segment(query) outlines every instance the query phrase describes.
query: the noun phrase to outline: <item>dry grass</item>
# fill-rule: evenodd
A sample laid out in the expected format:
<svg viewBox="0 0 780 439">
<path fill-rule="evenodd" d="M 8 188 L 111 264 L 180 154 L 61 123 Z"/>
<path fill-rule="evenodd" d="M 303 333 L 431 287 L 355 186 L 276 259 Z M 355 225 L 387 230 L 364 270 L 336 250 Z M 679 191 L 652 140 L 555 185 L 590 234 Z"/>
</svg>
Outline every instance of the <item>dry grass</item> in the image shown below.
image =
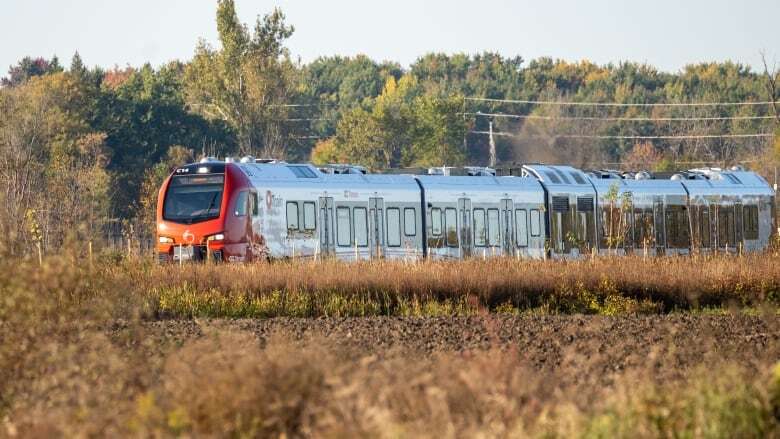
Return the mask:
<svg viewBox="0 0 780 439">
<path fill-rule="evenodd" d="M 534 369 L 520 353 L 512 349 L 416 356 L 400 351 L 376 354 L 345 351 L 325 341 L 294 342 L 288 337 L 274 338 L 264 346 L 251 334 L 207 330 L 207 336 L 179 346 L 149 339 L 140 322 L 153 316 L 238 315 L 249 309 L 259 315 L 392 314 L 440 314 L 494 310 L 513 312 L 543 308 L 550 312 L 654 312 L 710 306 L 777 306 L 780 275 L 776 257 L 638 260 L 629 259 L 565 262 L 470 261 L 462 263 L 277 264 L 252 266 L 159 267 L 133 261 L 92 267 L 72 254 L 37 263 L 0 261 L 0 436 L 19 437 L 153 436 L 418 437 L 614 437 L 768 437 L 779 436 L 780 370 L 756 374 L 742 366 L 714 361 L 684 373 L 684 379 L 662 384 L 647 378 L 651 365 L 621 376 L 611 388 L 571 383 L 578 371 L 568 367 L 546 370 Z M 130 328 L 113 338 L 105 335 L 118 318 Z M 168 305 L 177 292 L 190 299 Z"/>
<path fill-rule="evenodd" d="M 614 386 L 606 388 L 560 384 L 575 370 L 536 370 L 528 366 L 516 350 L 441 354 L 429 358 L 389 353 L 385 356 L 357 355 L 340 351 L 324 341 L 301 345 L 279 337 L 261 347 L 252 334 L 214 331 L 205 337 L 151 356 L 144 348 L 121 349 L 100 336 L 48 344 L 46 371 L 26 378 L 27 389 L 3 412 L 0 435 L 21 437 L 82 436 L 309 437 L 771 437 L 780 434 L 773 398 L 779 398 L 777 387 L 780 376 L 766 372 L 755 376 L 735 365 L 714 363 L 689 372 L 686 379 L 662 384 L 648 379 L 642 370 L 623 375 Z"/>
<path fill-rule="evenodd" d="M 137 282 L 148 282 L 152 307 L 162 315 L 183 316 L 235 316 L 258 317 L 281 316 L 470 314 L 484 311 L 519 312 L 530 310 L 547 313 L 596 313 L 600 314 L 651 313 L 712 308 L 775 306 L 780 302 L 780 258 L 766 254 L 742 257 L 709 257 L 644 259 L 640 258 L 609 258 L 572 262 L 497 260 L 408 264 L 399 262 L 369 262 L 354 264 L 334 262 L 317 263 L 293 262 L 245 266 L 206 265 L 185 267 L 157 267 L 141 272 L 122 272 L 123 276 L 138 276 Z"/>
</svg>

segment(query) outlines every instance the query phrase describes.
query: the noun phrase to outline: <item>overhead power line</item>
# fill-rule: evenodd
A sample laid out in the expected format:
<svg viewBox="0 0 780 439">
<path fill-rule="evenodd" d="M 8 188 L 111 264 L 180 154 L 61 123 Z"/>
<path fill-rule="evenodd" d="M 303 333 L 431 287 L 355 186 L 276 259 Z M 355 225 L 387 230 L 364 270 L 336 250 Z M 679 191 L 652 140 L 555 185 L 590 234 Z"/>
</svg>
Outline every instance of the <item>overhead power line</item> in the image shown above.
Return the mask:
<svg viewBox="0 0 780 439">
<path fill-rule="evenodd" d="M 611 107 L 706 107 L 729 106 L 755 106 L 780 104 L 780 101 L 756 101 L 734 102 L 698 102 L 676 103 L 629 103 L 607 102 L 575 102 L 528 100 L 481 98 L 467 97 L 463 100 L 472 101 L 521 104 L 544 105 L 569 106 Z"/>
<path fill-rule="evenodd" d="M 723 163 L 725 160 L 712 160 L 690 161 L 682 161 L 674 160 L 674 164 L 677 165 L 683 164 L 684 165 L 709 165 L 715 163 Z M 599 161 L 595 162 L 589 162 L 589 165 L 587 167 L 593 168 L 594 167 L 600 167 L 607 166 L 605 167 L 618 166 L 624 165 L 627 163 L 621 162 L 604 162 Z M 729 160 L 728 163 L 737 163 L 742 164 L 757 163 L 762 161 L 758 159 L 754 159 L 752 160 Z"/>
<path fill-rule="evenodd" d="M 518 115 L 514 114 L 498 113 L 467 112 L 462 114 L 475 116 L 516 119 L 543 120 L 573 120 L 596 121 L 619 121 L 644 122 L 708 121 L 748 120 L 762 120 L 775 119 L 775 116 L 735 116 L 713 117 L 610 117 L 569 116 L 567 116 Z"/>
<path fill-rule="evenodd" d="M 696 135 L 644 136 L 632 136 L 610 135 L 586 135 L 566 134 L 546 136 L 526 136 L 510 133 L 503 133 L 493 131 L 492 136 L 513 137 L 529 137 L 527 138 L 542 137 L 573 138 L 588 139 L 604 139 L 627 140 L 646 140 L 703 139 L 728 138 L 764 138 L 773 137 L 775 134 L 767 133 L 745 134 L 724 134 L 702 135 Z M 470 134 L 475 134 L 490 135 L 490 131 L 469 131 Z"/>
<path fill-rule="evenodd" d="M 316 104 L 271 104 L 267 106 L 271 108 L 281 107 L 285 108 L 296 107 L 316 107 L 333 106 L 337 104 L 331 103 L 318 103 Z"/>
<path fill-rule="evenodd" d="M 276 121 L 287 122 L 293 122 L 312 121 L 324 121 L 328 120 L 329 121 L 334 119 L 328 118 L 289 118 L 287 119 L 281 119 Z"/>
</svg>

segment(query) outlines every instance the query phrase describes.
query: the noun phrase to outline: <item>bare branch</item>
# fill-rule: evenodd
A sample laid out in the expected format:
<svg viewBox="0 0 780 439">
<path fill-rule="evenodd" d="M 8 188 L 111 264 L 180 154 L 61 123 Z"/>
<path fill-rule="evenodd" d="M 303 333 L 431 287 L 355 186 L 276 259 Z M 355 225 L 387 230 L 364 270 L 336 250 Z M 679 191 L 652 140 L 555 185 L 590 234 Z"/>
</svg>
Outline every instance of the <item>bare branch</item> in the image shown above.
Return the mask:
<svg viewBox="0 0 780 439">
<path fill-rule="evenodd" d="M 780 123 L 780 109 L 777 102 L 780 98 L 777 81 L 778 73 L 775 63 L 771 72 L 770 72 L 767 64 L 765 52 L 761 50 L 760 54 L 765 71 L 766 80 L 766 85 L 770 100 L 772 103 L 772 107 L 774 111 L 777 122 Z"/>
</svg>

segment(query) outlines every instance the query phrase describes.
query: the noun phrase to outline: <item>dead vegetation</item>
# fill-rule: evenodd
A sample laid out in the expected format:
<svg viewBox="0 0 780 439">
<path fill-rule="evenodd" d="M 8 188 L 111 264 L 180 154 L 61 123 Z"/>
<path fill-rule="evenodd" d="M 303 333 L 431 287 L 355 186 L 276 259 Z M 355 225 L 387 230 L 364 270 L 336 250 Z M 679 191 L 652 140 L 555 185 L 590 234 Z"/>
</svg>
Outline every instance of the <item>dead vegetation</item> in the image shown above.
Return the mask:
<svg viewBox="0 0 780 439">
<path fill-rule="evenodd" d="M 244 266 L 205 265 L 181 268 L 176 266 L 152 268 L 142 273 L 127 271 L 116 274 L 122 276 L 141 276 L 150 286 L 147 297 L 151 306 L 159 315 L 179 317 L 227 317 L 418 315 L 472 314 L 487 311 L 506 313 L 526 312 L 604 314 L 653 313 L 714 308 L 777 306 L 780 300 L 780 258 L 763 254 L 743 257 L 609 258 L 570 262 L 536 261 L 519 261 L 508 259 L 416 263 L 390 262 L 369 262 L 353 264 L 334 262 L 291 262 Z"/>
<path fill-rule="evenodd" d="M 420 437 L 614 436 L 777 437 L 780 394 L 780 370 L 772 371 L 771 353 L 777 350 L 777 333 L 763 334 L 770 357 L 742 359 L 706 357 L 669 380 L 658 380 L 655 369 L 671 362 L 684 346 L 673 346 L 665 356 L 612 372 L 609 382 L 592 378 L 600 368 L 583 368 L 581 355 L 574 349 L 543 363 L 534 362 L 521 347 L 498 345 L 462 351 L 444 350 L 424 355 L 398 347 L 380 350 L 353 349 L 332 339 L 281 334 L 260 338 L 250 332 L 222 329 L 203 323 L 203 335 L 182 339 L 152 337 L 147 326 L 159 317 L 227 316 L 434 315 L 512 313 L 581 313 L 628 314 L 736 306 L 770 310 L 762 318 L 775 323 L 779 276 L 775 257 L 676 259 L 602 259 L 578 262 L 522 262 L 507 260 L 411 264 L 383 262 L 359 264 L 282 263 L 252 266 L 157 266 L 136 260 L 102 265 L 70 254 L 38 262 L 0 261 L 0 436 L 15 437 L 153 436 Z M 592 349 L 594 362 L 611 348 Z M 542 348 L 548 339 L 542 331 L 537 335 Z"/>
</svg>

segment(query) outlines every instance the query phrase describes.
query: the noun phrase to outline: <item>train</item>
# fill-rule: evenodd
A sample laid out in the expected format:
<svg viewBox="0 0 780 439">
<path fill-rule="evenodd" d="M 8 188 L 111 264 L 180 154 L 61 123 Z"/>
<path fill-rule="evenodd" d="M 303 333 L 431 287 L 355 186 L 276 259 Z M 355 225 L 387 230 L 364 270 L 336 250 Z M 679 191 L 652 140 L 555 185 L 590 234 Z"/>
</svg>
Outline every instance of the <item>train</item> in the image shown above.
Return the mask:
<svg viewBox="0 0 780 439">
<path fill-rule="evenodd" d="M 160 188 L 157 209 L 157 253 L 159 262 L 211 261 L 234 262 L 332 258 L 343 260 L 396 259 L 410 260 L 508 257 L 539 259 L 573 259 L 601 255 L 679 255 L 695 253 L 739 253 L 766 250 L 775 234 L 775 191 L 760 174 L 740 168 L 698 168 L 674 173 L 624 172 L 609 170 L 583 170 L 563 165 L 525 164 L 499 169 L 480 167 L 442 167 L 423 170 L 370 173 L 361 166 L 297 164 L 250 158 L 208 158 L 176 168 Z"/>
</svg>

